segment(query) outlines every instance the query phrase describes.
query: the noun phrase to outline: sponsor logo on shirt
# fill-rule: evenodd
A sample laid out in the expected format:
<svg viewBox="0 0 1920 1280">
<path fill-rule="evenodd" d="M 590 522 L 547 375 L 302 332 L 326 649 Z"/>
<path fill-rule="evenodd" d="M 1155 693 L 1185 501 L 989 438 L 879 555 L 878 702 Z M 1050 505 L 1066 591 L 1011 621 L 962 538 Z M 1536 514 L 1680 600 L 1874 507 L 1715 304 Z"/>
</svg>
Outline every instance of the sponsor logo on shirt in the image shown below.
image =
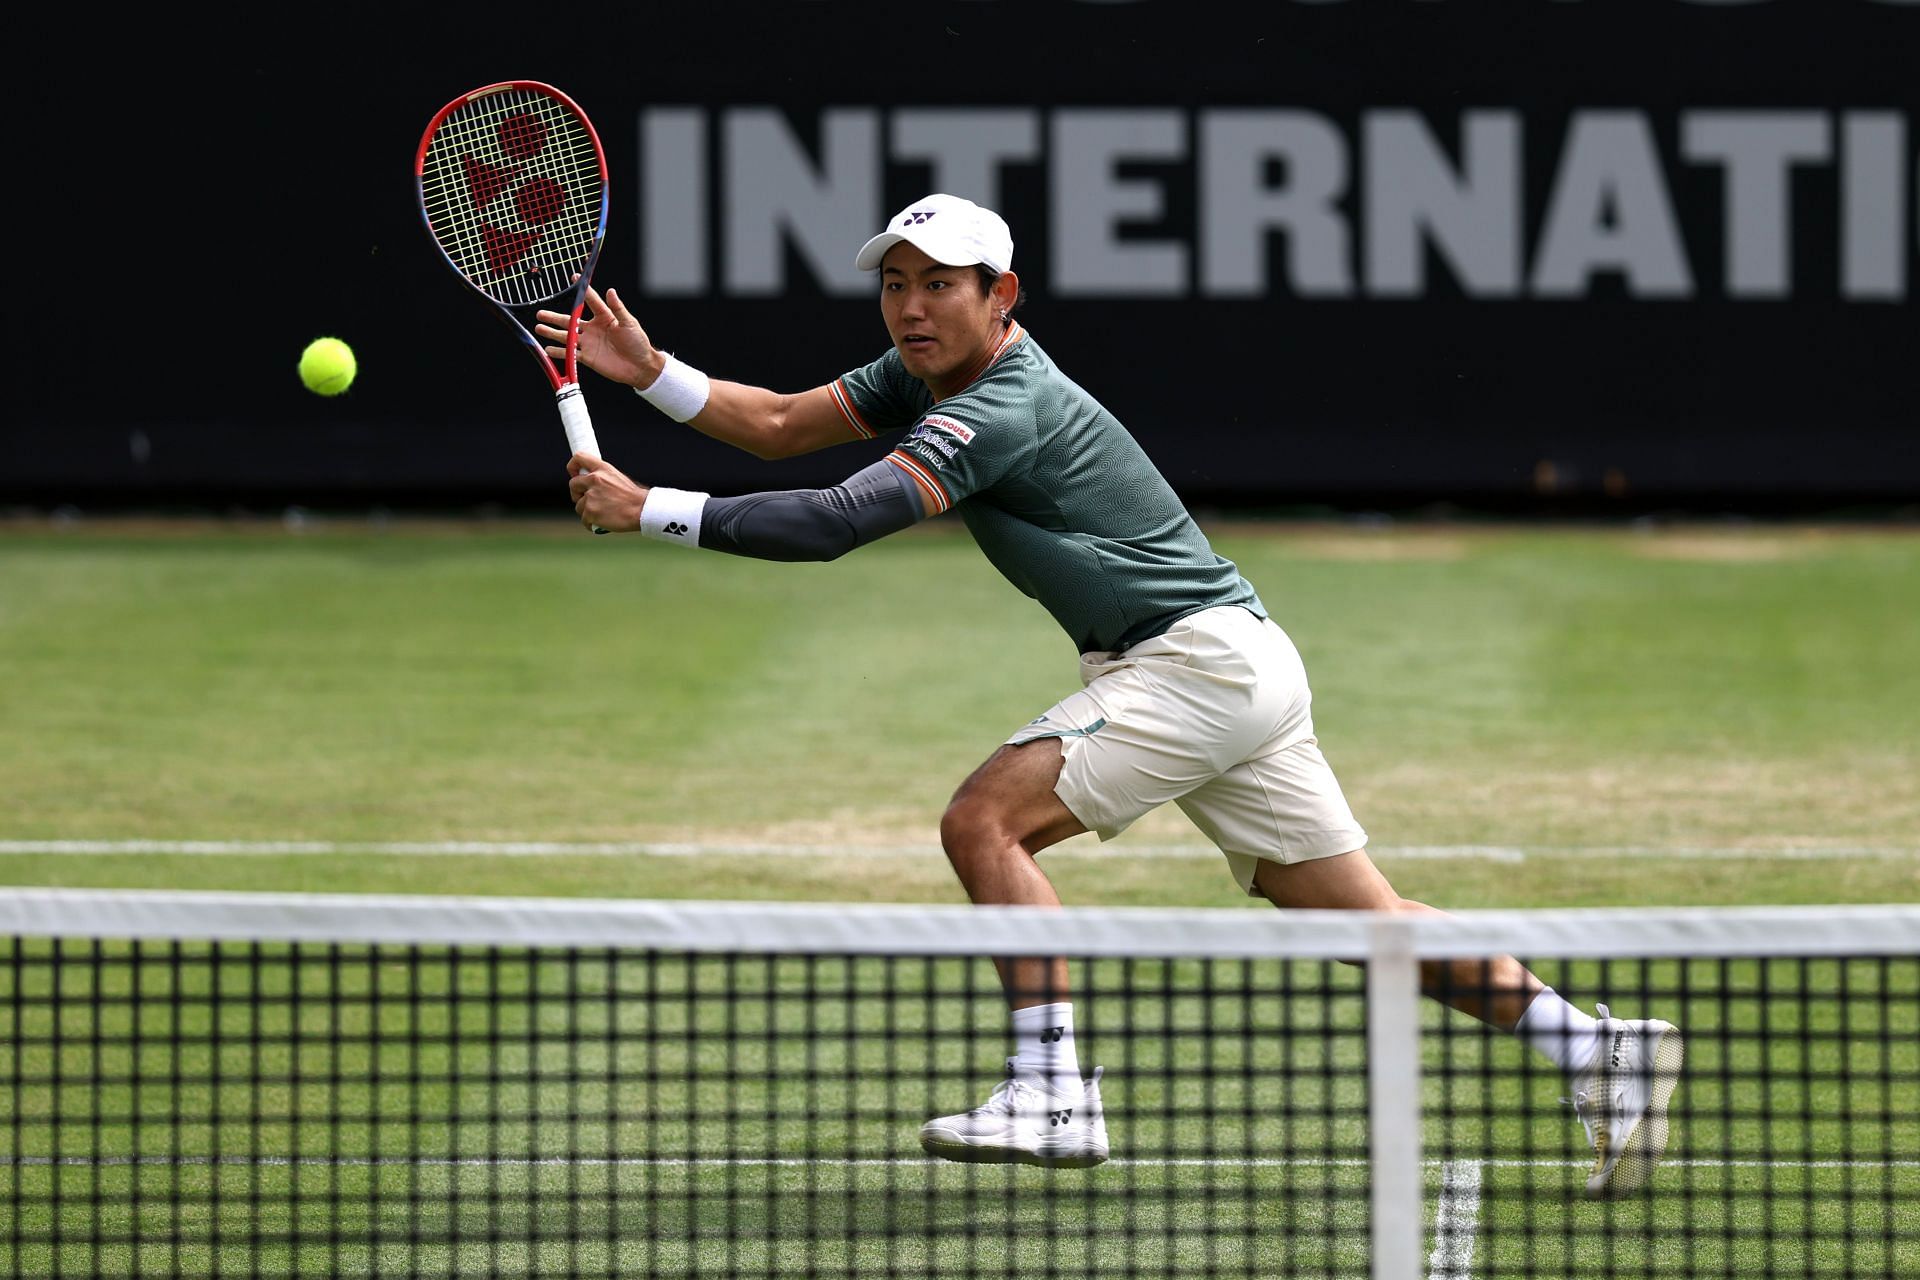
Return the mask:
<svg viewBox="0 0 1920 1280">
<path fill-rule="evenodd" d="M 950 461 L 956 456 L 958 446 L 929 429 L 927 425 L 923 424 L 915 427 L 904 443 L 905 447 L 921 449 L 936 452 L 943 458 Z"/>
<path fill-rule="evenodd" d="M 963 444 L 970 443 L 975 435 L 974 430 L 946 416 L 929 413 L 923 420 L 925 425 L 951 435 Z"/>
</svg>

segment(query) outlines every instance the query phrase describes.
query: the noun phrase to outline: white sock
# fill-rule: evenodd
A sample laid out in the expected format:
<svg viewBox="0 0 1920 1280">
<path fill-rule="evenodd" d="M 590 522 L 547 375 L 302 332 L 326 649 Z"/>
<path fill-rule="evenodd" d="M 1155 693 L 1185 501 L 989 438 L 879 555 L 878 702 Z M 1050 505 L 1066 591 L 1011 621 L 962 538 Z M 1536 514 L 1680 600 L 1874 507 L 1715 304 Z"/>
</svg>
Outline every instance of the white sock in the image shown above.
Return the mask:
<svg viewBox="0 0 1920 1280">
<path fill-rule="evenodd" d="M 1596 1020 L 1573 1007 L 1550 988 L 1544 988 L 1531 1003 L 1515 1025 L 1514 1032 L 1569 1074 L 1588 1066 L 1598 1046 L 1598 1024 Z"/>
<path fill-rule="evenodd" d="M 1076 1052 L 1071 1002 L 1063 1002 L 1017 1009 L 1012 1012 L 1017 1074 L 1036 1079 L 1058 1097 L 1071 1100 L 1081 1097 L 1083 1085 Z"/>
</svg>

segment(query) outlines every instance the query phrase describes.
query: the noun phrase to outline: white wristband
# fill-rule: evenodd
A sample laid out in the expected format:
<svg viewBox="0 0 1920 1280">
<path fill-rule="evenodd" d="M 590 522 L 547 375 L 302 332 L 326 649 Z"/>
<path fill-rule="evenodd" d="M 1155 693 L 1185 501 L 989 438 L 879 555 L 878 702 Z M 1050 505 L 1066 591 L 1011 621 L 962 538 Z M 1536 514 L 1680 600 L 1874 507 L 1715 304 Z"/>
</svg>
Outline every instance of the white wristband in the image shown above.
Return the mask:
<svg viewBox="0 0 1920 1280">
<path fill-rule="evenodd" d="M 649 387 L 636 389 L 637 394 L 675 421 L 684 423 L 696 416 L 705 406 L 710 394 L 710 380 L 706 374 L 668 354 L 660 375 Z"/>
<path fill-rule="evenodd" d="M 645 536 L 692 547 L 699 545 L 702 512 L 709 493 L 656 486 L 649 489 L 640 516 L 640 532 Z"/>
</svg>

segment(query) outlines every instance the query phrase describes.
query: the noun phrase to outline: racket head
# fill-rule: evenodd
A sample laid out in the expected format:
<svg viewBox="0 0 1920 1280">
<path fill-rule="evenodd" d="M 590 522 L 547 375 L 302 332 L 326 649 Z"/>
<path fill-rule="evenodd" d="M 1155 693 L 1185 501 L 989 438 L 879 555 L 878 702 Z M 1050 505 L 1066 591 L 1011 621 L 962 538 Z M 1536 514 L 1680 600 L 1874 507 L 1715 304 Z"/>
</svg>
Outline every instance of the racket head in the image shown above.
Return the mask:
<svg viewBox="0 0 1920 1280">
<path fill-rule="evenodd" d="M 606 162 L 600 139 L 580 106 L 555 87 L 536 81 L 507 81 L 484 86 L 455 98 L 434 115 L 422 135 L 416 154 L 415 176 L 420 212 L 429 235 L 451 270 L 472 289 L 497 305 L 541 362 L 555 386 L 574 381 L 578 319 L 606 231 L 609 203 Z M 535 307 L 568 297 L 571 314 L 564 372 L 555 371 L 540 344 L 507 309 Z"/>
</svg>

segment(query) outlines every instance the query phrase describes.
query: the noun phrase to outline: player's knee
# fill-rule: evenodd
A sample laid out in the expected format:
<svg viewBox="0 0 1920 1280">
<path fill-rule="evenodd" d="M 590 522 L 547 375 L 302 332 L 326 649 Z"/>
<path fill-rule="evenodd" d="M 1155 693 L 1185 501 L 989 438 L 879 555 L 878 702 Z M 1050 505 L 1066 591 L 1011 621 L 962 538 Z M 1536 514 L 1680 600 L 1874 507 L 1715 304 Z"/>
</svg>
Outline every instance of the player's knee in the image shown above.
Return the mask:
<svg viewBox="0 0 1920 1280">
<path fill-rule="evenodd" d="M 941 819 L 940 832 L 943 848 L 951 860 L 971 853 L 993 840 L 997 825 L 992 804 L 963 786 L 950 801 Z"/>
</svg>

